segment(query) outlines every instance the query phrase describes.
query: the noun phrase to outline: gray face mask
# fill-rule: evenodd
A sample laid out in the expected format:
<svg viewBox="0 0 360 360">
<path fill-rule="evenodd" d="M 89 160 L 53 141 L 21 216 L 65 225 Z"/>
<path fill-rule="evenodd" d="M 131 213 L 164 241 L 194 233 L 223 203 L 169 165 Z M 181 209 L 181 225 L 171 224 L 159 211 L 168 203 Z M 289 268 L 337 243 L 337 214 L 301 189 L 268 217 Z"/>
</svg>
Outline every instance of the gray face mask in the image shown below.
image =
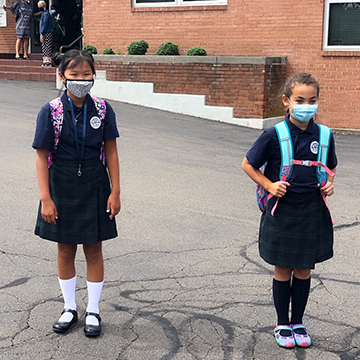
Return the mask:
<svg viewBox="0 0 360 360">
<path fill-rule="evenodd" d="M 66 79 L 65 85 L 68 91 L 75 96 L 79 98 L 86 96 L 94 84 L 94 80 L 70 80 Z"/>
</svg>

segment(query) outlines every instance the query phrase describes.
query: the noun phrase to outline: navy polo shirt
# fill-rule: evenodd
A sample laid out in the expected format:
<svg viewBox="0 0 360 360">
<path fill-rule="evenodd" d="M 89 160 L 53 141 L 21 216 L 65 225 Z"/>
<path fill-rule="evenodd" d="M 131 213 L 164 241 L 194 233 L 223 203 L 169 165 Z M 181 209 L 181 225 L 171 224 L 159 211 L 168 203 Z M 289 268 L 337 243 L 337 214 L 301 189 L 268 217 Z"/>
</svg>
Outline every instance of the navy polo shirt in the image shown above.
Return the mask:
<svg viewBox="0 0 360 360">
<path fill-rule="evenodd" d="M 258 169 L 267 162 L 265 170 L 265 176 L 273 182 L 279 181 L 280 168 L 281 164 L 281 156 L 280 147 L 276 131 L 274 127 L 265 130 L 255 142 L 249 151 L 247 152 L 246 157 L 249 162 L 254 168 Z M 294 151 L 294 159 L 299 160 L 317 160 L 317 154 L 312 151 L 311 143 L 319 141 L 319 128 L 311 119 L 306 130 L 302 130 L 294 125 L 289 119 L 285 119 L 291 133 Z M 290 192 L 302 193 L 314 191 L 318 188 L 318 182 L 316 172 L 316 167 L 312 166 L 311 167 L 294 165 L 292 173 L 288 181 L 292 185 L 286 189 Z M 330 145 L 328 155 L 327 165 L 330 169 L 334 169 L 337 165 L 337 159 L 335 151 L 335 145 L 333 135 L 331 135 Z"/>
<path fill-rule="evenodd" d="M 90 120 L 94 117 L 99 118 L 98 112 L 94 103 L 90 95 L 86 97 L 87 107 L 85 147 L 83 160 L 95 159 L 100 156 L 101 145 L 104 140 L 119 138 L 116 122 L 116 116 L 110 104 L 106 101 L 106 112 L 104 130 L 101 126 L 97 129 L 92 126 Z M 60 136 L 60 140 L 57 149 L 52 159 L 74 160 L 78 161 L 77 156 L 76 143 L 70 104 L 65 91 L 61 98 L 63 105 L 64 115 L 62 130 Z M 32 146 L 34 148 L 42 148 L 52 150 L 54 145 L 54 130 L 51 115 L 50 104 L 46 103 L 41 109 L 38 115 L 35 134 Z M 80 151 L 81 149 L 83 135 L 84 107 L 78 108 L 74 105 L 74 110 L 77 121 L 77 129 Z"/>
</svg>

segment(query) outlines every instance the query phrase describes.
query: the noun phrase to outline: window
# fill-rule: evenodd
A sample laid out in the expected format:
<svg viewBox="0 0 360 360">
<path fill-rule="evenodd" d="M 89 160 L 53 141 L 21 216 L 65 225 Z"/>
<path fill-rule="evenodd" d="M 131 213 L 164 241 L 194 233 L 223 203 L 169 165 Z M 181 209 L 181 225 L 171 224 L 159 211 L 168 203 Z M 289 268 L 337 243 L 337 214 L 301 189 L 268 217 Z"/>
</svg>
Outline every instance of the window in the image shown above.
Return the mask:
<svg viewBox="0 0 360 360">
<path fill-rule="evenodd" d="M 333 51 L 334 50 L 352 51 L 356 50 L 360 50 L 360 2 L 356 1 L 348 2 L 342 2 L 338 0 L 325 0 L 324 23 L 323 50 Z"/>
<path fill-rule="evenodd" d="M 149 7 L 153 7 L 174 6 L 198 6 L 221 5 L 225 5 L 227 4 L 227 0 L 133 0 L 133 3 L 135 7 L 145 7 L 143 6 Z"/>
</svg>

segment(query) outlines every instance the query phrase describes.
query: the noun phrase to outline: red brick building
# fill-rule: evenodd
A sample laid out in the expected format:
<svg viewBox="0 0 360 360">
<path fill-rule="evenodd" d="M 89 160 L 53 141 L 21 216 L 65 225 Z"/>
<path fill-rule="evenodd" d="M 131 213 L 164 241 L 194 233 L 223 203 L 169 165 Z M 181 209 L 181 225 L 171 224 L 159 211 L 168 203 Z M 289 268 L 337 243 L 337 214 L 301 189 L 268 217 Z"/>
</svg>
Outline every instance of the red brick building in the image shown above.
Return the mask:
<svg viewBox="0 0 360 360">
<path fill-rule="evenodd" d="M 126 54 L 128 45 L 133 41 L 143 39 L 149 43 L 148 55 L 154 54 L 161 43 L 171 41 L 179 45 L 180 55 L 185 55 L 187 50 L 194 46 L 202 46 L 211 56 L 246 56 L 287 57 L 286 71 L 288 75 L 300 71 L 310 72 L 317 77 L 321 85 L 319 114 L 319 121 L 332 127 L 360 129 L 360 3 L 352 1 L 345 2 L 337 0 L 310 0 L 298 2 L 283 0 L 274 1 L 266 0 L 162 0 L 85 0 L 83 4 L 83 23 L 84 45 L 94 45 L 100 53 L 106 47 Z M 7 29 L 0 28 L 0 52 L 10 52 L 8 37 L 13 37 L 13 24 L 9 20 Z"/>
</svg>

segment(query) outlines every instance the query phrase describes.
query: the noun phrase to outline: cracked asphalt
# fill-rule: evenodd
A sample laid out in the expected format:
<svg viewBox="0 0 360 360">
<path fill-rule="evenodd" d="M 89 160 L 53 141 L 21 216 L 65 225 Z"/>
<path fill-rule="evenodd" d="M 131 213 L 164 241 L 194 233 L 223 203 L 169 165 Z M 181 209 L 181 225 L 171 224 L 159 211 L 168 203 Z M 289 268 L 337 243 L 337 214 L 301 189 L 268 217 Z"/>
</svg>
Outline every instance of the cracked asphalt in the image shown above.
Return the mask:
<svg viewBox="0 0 360 360">
<path fill-rule="evenodd" d="M 248 148 L 259 135 L 261 131 L 110 101 L 116 112 L 121 138 L 118 142 L 121 166 L 122 210 L 117 219 L 119 238 L 104 242 L 105 283 L 100 305 L 103 329 L 101 337 L 91 340 L 84 336 L 83 330 L 86 301 L 86 270 L 84 258 L 80 247 L 76 263 L 78 279 L 76 297 L 81 321 L 67 334 L 61 335 L 52 332 L 52 325 L 62 310 L 62 299 L 57 279 L 56 244 L 33 236 L 38 200 L 38 191 L 35 169 L 35 152 L 31 147 L 37 113 L 42 105 L 59 94 L 52 83 L 28 82 L 0 80 L 1 211 L 0 224 L 0 360 L 80 360 L 84 359 L 153 360 L 209 360 L 270 359 L 349 360 L 360 359 L 359 297 L 360 293 L 360 212 L 359 207 L 360 179 L 360 137 L 353 135 L 335 135 L 339 164 L 335 181 L 335 195 L 328 200 L 335 220 L 335 255 L 333 259 L 317 266 L 312 276 L 311 292 L 304 321 L 313 339 L 312 348 L 287 350 L 279 348 L 275 343 L 272 332 L 276 320 L 271 291 L 272 268 L 259 258 L 257 246 L 257 237 L 260 212 L 256 206 L 254 185 L 241 168 L 241 162 Z"/>
</svg>

